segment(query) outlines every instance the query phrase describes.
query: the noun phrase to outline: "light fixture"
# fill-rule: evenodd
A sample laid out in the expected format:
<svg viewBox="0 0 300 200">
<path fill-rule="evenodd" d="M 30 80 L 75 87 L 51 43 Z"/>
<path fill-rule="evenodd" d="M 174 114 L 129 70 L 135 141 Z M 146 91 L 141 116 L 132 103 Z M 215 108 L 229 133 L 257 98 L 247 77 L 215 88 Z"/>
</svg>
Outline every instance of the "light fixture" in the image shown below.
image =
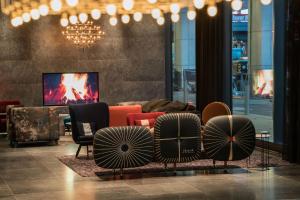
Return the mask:
<svg viewBox="0 0 300 200">
<path fill-rule="evenodd" d="M 196 11 L 194 10 L 188 10 L 187 14 L 187 18 L 190 20 L 194 20 L 196 17 Z"/>
<path fill-rule="evenodd" d="M 49 12 L 49 7 L 47 5 L 43 4 L 41 4 L 38 9 L 39 9 L 40 15 L 43 16 L 47 16 Z"/>
<path fill-rule="evenodd" d="M 38 20 L 40 18 L 40 14 L 38 9 L 32 9 L 30 12 L 31 18 L 34 20 Z"/>
<path fill-rule="evenodd" d="M 106 10 L 107 14 L 111 15 L 115 15 L 117 11 L 117 9 L 116 5 L 112 4 L 108 4 L 106 7 Z"/>
<path fill-rule="evenodd" d="M 51 0 L 50 2 L 50 6 L 53 11 L 55 12 L 59 12 L 62 8 L 62 2 L 59 0 Z"/>
<path fill-rule="evenodd" d="M 234 0 L 231 2 L 231 6 L 233 10 L 237 11 L 241 9 L 243 5 L 243 4 L 242 0 Z"/>
<path fill-rule="evenodd" d="M 91 17 L 95 20 L 96 20 L 100 19 L 101 15 L 101 11 L 98 9 L 93 9 L 91 12 Z"/>
<path fill-rule="evenodd" d="M 129 11 L 133 9 L 134 5 L 134 0 L 123 0 L 122 5 L 125 10 Z"/>
<path fill-rule="evenodd" d="M 71 41 L 71 42 L 79 47 L 89 47 L 94 44 L 96 43 L 96 41 L 100 40 L 104 34 L 103 30 L 102 32 L 100 26 L 94 25 L 92 21 L 88 21 L 85 23 L 78 23 L 74 25 L 70 25 L 65 28 L 62 32 L 62 33 L 67 40 Z"/>
<path fill-rule="evenodd" d="M 140 12 L 135 12 L 133 16 L 133 18 L 136 22 L 140 22 L 142 20 L 143 16 L 144 15 Z"/>
<path fill-rule="evenodd" d="M 157 24 L 159 25 L 163 25 L 165 22 L 165 18 L 161 16 L 161 18 L 160 16 L 157 20 Z"/>
<path fill-rule="evenodd" d="M 151 14 L 154 19 L 156 19 L 160 17 L 161 13 L 160 9 L 156 8 L 155 8 L 151 10 Z"/>
<path fill-rule="evenodd" d="M 173 3 L 170 5 L 170 9 L 171 13 L 176 14 L 178 14 L 180 11 L 180 7 L 178 3 Z"/>
<path fill-rule="evenodd" d="M 31 15 L 27 12 L 26 12 L 22 14 L 23 21 L 26 23 L 27 23 L 31 21 Z"/>
<path fill-rule="evenodd" d="M 193 0 L 194 6 L 198 9 L 202 9 L 205 5 L 205 0 Z"/>
<path fill-rule="evenodd" d="M 70 23 L 74 25 L 74 24 L 78 23 L 78 19 L 76 15 L 71 15 L 69 18 Z"/>
<path fill-rule="evenodd" d="M 272 0 L 260 0 L 260 2 L 264 5 L 268 5 L 272 3 Z"/>
<path fill-rule="evenodd" d="M 68 5 L 68 6 L 73 7 L 74 7 L 78 4 L 79 0 L 66 0 L 66 1 Z"/>
<path fill-rule="evenodd" d="M 115 16 L 111 16 L 113 17 L 110 17 L 109 21 L 110 25 L 115 26 L 117 25 L 118 21 L 118 20 Z"/>
<path fill-rule="evenodd" d="M 216 16 L 217 12 L 217 8 L 214 4 L 213 6 L 208 6 L 207 11 L 208 15 L 212 17 Z"/>
<path fill-rule="evenodd" d="M 69 22 L 67 18 L 61 18 L 60 21 L 61 26 L 64 27 L 68 26 L 69 24 Z"/>
<path fill-rule="evenodd" d="M 171 17 L 172 22 L 174 22 L 174 23 L 178 22 L 180 18 L 179 14 L 172 14 Z"/>
<path fill-rule="evenodd" d="M 61 17 L 63 13 L 69 13 L 71 16 L 79 14 L 78 16 L 80 21 L 84 22 L 89 19 L 85 16 L 90 14 L 92 19 L 97 20 L 104 14 L 110 15 L 109 22 L 115 26 L 118 22 L 116 15 L 133 16 L 134 21 L 138 22 L 142 20 L 143 15 L 150 15 L 157 21 L 163 22 L 162 17 L 167 13 L 172 13 L 171 18 L 173 22 L 180 21 L 180 16 L 178 15 L 182 9 L 188 9 L 187 17 L 191 20 L 195 19 L 196 15 L 196 9 L 202 9 L 207 6 L 207 12 L 209 16 L 213 16 L 217 15 L 217 3 L 222 2 L 231 3 L 233 10 L 240 10 L 242 7 L 242 0 L 0 0 L 1 10 L 4 14 L 10 17 L 12 24 L 19 26 L 20 18 L 16 17 L 22 17 L 22 23 L 32 19 L 37 19 L 41 16 L 52 15 L 58 15 Z M 273 0 L 259 0 L 264 5 L 269 5 Z M 74 17 L 69 19 L 69 23 L 77 23 L 78 19 Z M 28 20 L 28 12 L 31 16 L 33 10 L 33 15 Z M 80 17 L 80 13 L 85 13 Z M 128 20 L 128 17 L 124 18 Z"/>
<path fill-rule="evenodd" d="M 83 23 L 85 23 L 88 19 L 88 15 L 85 13 L 80 13 L 78 17 L 80 22 Z"/>
<path fill-rule="evenodd" d="M 121 20 L 124 24 L 128 24 L 130 21 L 130 16 L 126 14 L 124 14 L 123 16 L 122 14 Z"/>
</svg>

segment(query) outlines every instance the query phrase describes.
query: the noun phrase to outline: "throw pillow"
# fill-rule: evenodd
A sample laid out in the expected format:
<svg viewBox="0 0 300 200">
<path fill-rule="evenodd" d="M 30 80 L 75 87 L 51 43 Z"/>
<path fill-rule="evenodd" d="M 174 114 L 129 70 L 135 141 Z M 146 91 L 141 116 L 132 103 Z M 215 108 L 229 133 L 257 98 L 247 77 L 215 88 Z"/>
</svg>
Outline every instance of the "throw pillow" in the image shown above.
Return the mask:
<svg viewBox="0 0 300 200">
<path fill-rule="evenodd" d="M 93 122 L 89 123 L 85 122 L 78 122 L 78 127 L 80 135 L 85 136 L 93 135 L 94 134 L 96 130 L 95 131 L 96 126 L 94 125 L 97 125 Z"/>
<path fill-rule="evenodd" d="M 155 119 L 153 118 L 149 119 L 139 120 L 135 120 L 135 125 L 139 126 L 143 126 L 150 129 L 154 127 L 155 123 Z"/>
</svg>

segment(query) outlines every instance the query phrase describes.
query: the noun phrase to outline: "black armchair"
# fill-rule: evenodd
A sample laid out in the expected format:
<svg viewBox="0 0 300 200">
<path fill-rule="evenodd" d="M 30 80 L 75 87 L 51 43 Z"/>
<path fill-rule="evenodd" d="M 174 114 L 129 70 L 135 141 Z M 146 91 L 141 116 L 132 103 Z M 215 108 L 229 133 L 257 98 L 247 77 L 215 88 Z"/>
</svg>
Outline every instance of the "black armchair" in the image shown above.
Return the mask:
<svg viewBox="0 0 300 200">
<path fill-rule="evenodd" d="M 88 147 L 89 145 L 93 145 L 93 140 L 95 132 L 98 130 L 109 126 L 109 113 L 108 106 L 105 102 L 102 102 L 98 103 L 86 104 L 74 105 L 70 105 L 69 107 L 69 111 L 71 119 L 72 137 L 75 143 L 79 145 L 78 149 L 76 153 L 76 158 L 77 158 L 82 146 L 87 146 L 87 157 L 89 152 Z M 88 124 L 90 128 L 92 134 L 86 134 L 84 128 L 84 124 Z"/>
</svg>

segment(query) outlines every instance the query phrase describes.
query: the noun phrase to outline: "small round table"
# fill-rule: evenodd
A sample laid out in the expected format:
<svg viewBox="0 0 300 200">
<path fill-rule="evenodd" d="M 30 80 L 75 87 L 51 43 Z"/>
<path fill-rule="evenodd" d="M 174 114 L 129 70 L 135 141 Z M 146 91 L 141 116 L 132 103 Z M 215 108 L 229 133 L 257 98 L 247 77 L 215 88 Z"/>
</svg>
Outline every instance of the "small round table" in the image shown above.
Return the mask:
<svg viewBox="0 0 300 200">
<path fill-rule="evenodd" d="M 261 131 L 261 132 L 256 134 L 256 139 L 262 140 L 261 141 L 262 146 L 261 155 L 261 162 L 260 166 L 261 166 L 263 170 L 267 170 L 269 169 L 270 159 L 269 153 L 270 153 L 269 145 L 270 141 L 269 142 L 271 135 L 268 131 Z"/>
</svg>

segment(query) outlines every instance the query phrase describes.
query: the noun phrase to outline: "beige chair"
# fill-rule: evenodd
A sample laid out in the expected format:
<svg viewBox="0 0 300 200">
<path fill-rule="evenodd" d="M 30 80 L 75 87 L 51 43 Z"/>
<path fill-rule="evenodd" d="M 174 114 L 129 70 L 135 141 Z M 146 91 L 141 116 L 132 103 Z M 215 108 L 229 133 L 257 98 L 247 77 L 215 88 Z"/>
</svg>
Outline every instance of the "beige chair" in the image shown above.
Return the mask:
<svg viewBox="0 0 300 200">
<path fill-rule="evenodd" d="M 231 113 L 230 109 L 225 103 L 219 102 L 213 102 L 211 103 L 210 103 L 203 109 L 202 114 L 202 122 L 204 126 L 211 118 L 218 116 L 227 115 L 231 115 Z"/>
</svg>

